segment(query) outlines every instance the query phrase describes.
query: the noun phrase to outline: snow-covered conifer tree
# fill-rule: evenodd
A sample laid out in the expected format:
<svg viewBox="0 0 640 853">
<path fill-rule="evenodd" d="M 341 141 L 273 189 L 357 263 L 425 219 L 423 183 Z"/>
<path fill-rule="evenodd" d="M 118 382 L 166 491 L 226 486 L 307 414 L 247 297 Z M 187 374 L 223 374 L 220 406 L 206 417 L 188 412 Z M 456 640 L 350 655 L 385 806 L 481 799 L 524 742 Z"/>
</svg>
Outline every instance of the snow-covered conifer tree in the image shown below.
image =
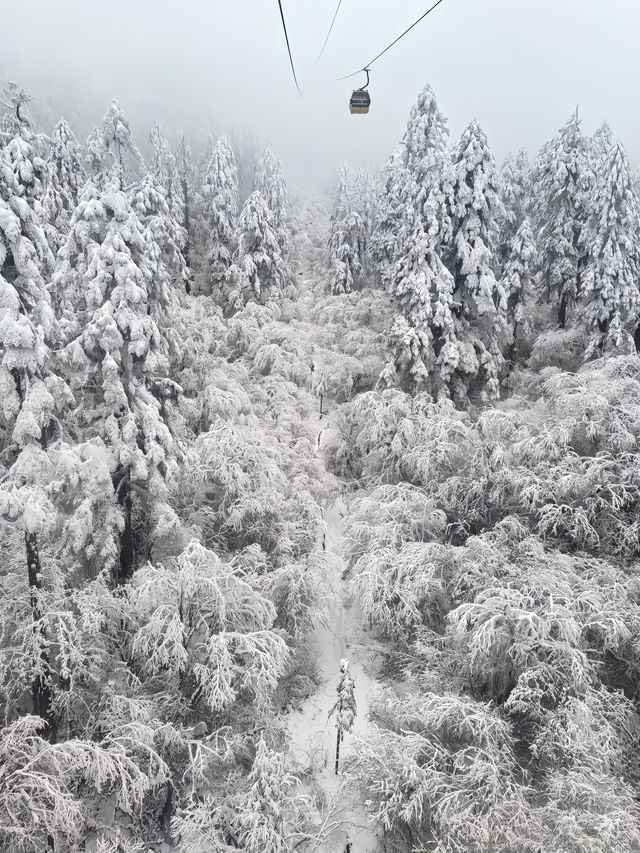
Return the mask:
<svg viewBox="0 0 640 853">
<path fill-rule="evenodd" d="M 147 517 L 165 492 L 164 482 L 173 470 L 174 442 L 163 415 L 165 400 L 180 390 L 167 377 L 170 344 L 158 323 L 170 308 L 169 291 L 156 283 L 157 257 L 161 251 L 131 205 L 128 194 L 123 190 L 119 165 L 103 176 L 104 189 L 100 190 L 92 180 L 87 183 L 72 218 L 69 235 L 58 255 L 53 287 L 63 316 L 66 341 L 64 359 L 78 393 L 81 413 L 95 435 L 102 438 L 112 456 L 113 484 L 124 522 L 118 564 L 111 567 L 116 582 L 129 578 L 136 567 L 137 548 L 134 536 L 134 492 L 142 487 L 152 506 L 144 510 Z"/>
<path fill-rule="evenodd" d="M 553 140 L 542 149 L 535 172 L 538 218 L 541 273 L 546 299 L 556 308 L 559 327 L 566 328 L 568 310 L 580 299 L 587 248 L 585 242 L 584 228 L 589 217 L 590 202 L 589 195 L 593 185 L 593 174 L 589 161 L 588 143 L 582 132 L 576 111 Z"/>
<path fill-rule="evenodd" d="M 341 659 L 340 664 L 340 676 L 337 688 L 337 699 L 329 715 L 335 714 L 337 731 L 335 765 L 335 773 L 337 774 L 339 769 L 340 747 L 344 737 L 344 733 L 351 733 L 356 715 L 355 684 L 349 668 L 349 663 L 348 659 Z"/>
<path fill-rule="evenodd" d="M 533 234 L 529 222 L 526 217 L 520 225 L 511 243 L 510 254 L 505 265 L 501 283 L 505 293 L 507 302 L 507 318 L 512 330 L 512 343 L 510 349 L 510 358 L 513 362 L 519 344 L 523 335 L 527 333 L 529 325 L 527 305 L 533 294 L 537 256 L 537 251 Z"/>
<path fill-rule="evenodd" d="M 95 178 L 104 167 L 107 154 L 105 140 L 98 126 L 94 124 L 91 128 L 88 134 L 85 145 L 86 151 L 86 164 L 88 173 Z"/>
<path fill-rule="evenodd" d="M 359 168 L 355 173 L 353 185 L 353 191 L 355 202 L 355 209 L 359 214 L 364 224 L 367 241 L 371 237 L 377 220 L 377 211 L 378 189 L 376 179 L 373 173 L 370 169 Z"/>
<path fill-rule="evenodd" d="M 598 175 L 615 142 L 613 132 L 609 124 L 605 121 L 594 133 L 589 140 L 589 151 L 591 167 L 595 174 Z"/>
<path fill-rule="evenodd" d="M 284 233 L 287 227 L 288 205 L 288 196 L 280 159 L 268 146 L 256 164 L 254 183 L 254 191 L 259 191 L 263 196 L 272 214 L 275 227 Z"/>
<path fill-rule="evenodd" d="M 131 189 L 133 207 L 145 227 L 149 246 L 148 257 L 150 262 L 155 265 L 155 271 L 152 275 L 152 287 L 159 292 L 159 299 L 154 301 L 155 305 L 162 306 L 162 312 L 166 317 L 168 305 L 175 302 L 175 287 L 184 288 L 188 278 L 188 271 L 181 248 L 186 242 L 185 232 L 173 215 L 167 201 L 165 189 L 154 175 L 147 173 L 140 182 Z M 159 249 L 159 254 L 153 258 L 155 249 Z"/>
<path fill-rule="evenodd" d="M 389 159 L 384 168 L 382 185 L 378 192 L 375 225 L 370 242 L 370 250 L 379 279 L 385 287 L 389 287 L 396 263 L 400 257 L 401 247 L 405 246 L 408 237 L 406 233 L 409 217 L 404 210 L 403 192 L 407 179 L 401 149 L 397 149 Z"/>
<path fill-rule="evenodd" d="M 589 251 L 587 268 L 584 278 L 583 304 L 581 313 L 591 336 L 585 357 L 597 356 L 610 349 L 633 349 L 640 350 L 640 203 L 634 187 L 632 174 L 624 147 L 618 141 L 611 148 L 607 157 L 602 162 L 592 205 L 593 211 L 585 232 L 586 243 Z"/>
<path fill-rule="evenodd" d="M 344 164 L 341 169 L 340 175 L 334 198 L 330 219 L 330 227 L 332 228 L 342 221 L 351 211 L 352 207 L 351 202 L 350 188 L 351 182 L 351 171 L 348 165 Z"/>
<path fill-rule="evenodd" d="M 373 254 L 376 260 L 380 277 L 384 284 L 392 286 L 395 265 L 405 254 L 416 230 L 430 234 L 439 254 L 451 238 L 451 220 L 448 206 L 453 180 L 446 119 L 439 109 L 432 89 L 428 84 L 420 94 L 416 103 L 412 108 L 401 147 L 392 157 L 385 168 L 385 187 L 382 197 L 378 202 L 377 224 L 372 238 Z"/>
<path fill-rule="evenodd" d="M 40 596 L 43 583 L 39 537 L 47 525 L 48 505 L 43 487 L 49 467 L 46 461 L 46 446 L 51 436 L 51 427 L 55 412 L 64 409 L 69 401 L 66 385 L 49 370 L 50 345 L 57 342 L 56 324 L 44 275 L 52 268 L 53 260 L 39 214 L 42 210 L 40 179 L 42 172 L 30 142 L 30 129 L 21 110 L 23 100 L 17 102 L 17 133 L 0 153 L 0 421 L 3 434 L 3 460 L 6 473 L 0 491 L 0 514 L 23 531 L 28 585 L 33 622 L 33 659 L 30 663 L 34 675 L 31 687 L 33 711 L 43 718 L 46 732 L 50 733 L 52 726 L 52 698 L 48 683 L 48 646 Z"/>
<path fill-rule="evenodd" d="M 237 246 L 234 256 L 234 261 L 227 273 L 225 292 L 225 303 L 227 310 L 236 310 L 249 301 L 257 302 L 262 305 L 271 300 L 277 301 L 281 299 L 291 282 L 291 275 L 283 255 L 269 208 L 260 192 L 253 192 L 244 204 L 239 218 L 237 234 Z"/>
<path fill-rule="evenodd" d="M 352 211 L 341 220 L 333 225 L 329 241 L 330 255 L 330 275 L 329 290 L 333 295 L 351 292 L 361 279 L 363 272 L 363 265 L 362 261 L 366 250 L 366 231 L 365 226 L 360 216 L 356 211 Z"/>
<path fill-rule="evenodd" d="M 196 237 L 196 223 L 197 219 L 196 212 L 202 208 L 202 200 L 200 194 L 196 191 L 195 182 L 196 169 L 192 156 L 191 149 L 183 133 L 176 152 L 176 159 L 180 185 L 179 203 L 182 209 L 180 224 L 184 227 L 186 234 L 186 243 L 183 250 L 185 261 L 189 268 L 193 268 L 193 250 Z"/>
<path fill-rule="evenodd" d="M 530 200 L 530 167 L 527 153 L 523 148 L 516 155 L 508 154 L 503 164 L 500 174 L 500 197 L 504 207 L 504 215 L 499 222 L 499 258 L 501 265 L 505 264 L 511 251 L 511 244 L 517 232 L 528 213 L 528 207 Z"/>
<path fill-rule="evenodd" d="M 366 268 L 367 230 L 359 210 L 364 209 L 363 198 L 360 194 L 361 187 L 347 165 L 342 167 L 330 219 L 329 250 L 329 292 L 333 294 L 349 293 L 360 280 Z"/>
<path fill-rule="evenodd" d="M 416 103 L 412 108 L 403 141 L 403 163 L 407 180 L 403 193 L 410 206 L 421 215 L 425 230 L 437 229 L 435 236 L 439 244 L 449 244 L 452 232 L 448 202 L 451 196 L 454 177 L 450 164 L 448 131 L 446 119 L 439 109 L 433 90 L 428 84 L 420 94 Z"/>
<path fill-rule="evenodd" d="M 165 192 L 167 202 L 171 215 L 180 226 L 184 226 L 184 210 L 182 202 L 182 192 L 177 160 L 169 142 L 158 123 L 153 123 L 149 133 L 149 141 L 153 150 L 152 160 L 149 169 L 162 186 Z"/>
<path fill-rule="evenodd" d="M 4 102 L 9 110 L 5 117 L 5 123 L 8 133 L 2 149 L 3 168 L 8 169 L 13 173 L 12 190 L 15 194 L 15 198 L 22 198 L 30 207 L 39 223 L 47 224 L 47 214 L 44 203 L 50 179 L 50 173 L 45 158 L 45 140 L 34 132 L 27 105 L 31 99 L 26 92 L 11 81 L 7 87 Z"/>
<path fill-rule="evenodd" d="M 144 168 L 144 161 L 141 153 L 133 142 L 128 118 L 120 106 L 117 100 L 113 99 L 105 112 L 100 133 L 100 138 L 90 151 L 90 156 L 97 159 L 102 154 L 100 169 L 105 170 L 115 164 L 119 167 L 119 171 L 123 185 Z"/>
<path fill-rule="evenodd" d="M 475 368 L 467 380 L 471 386 L 479 382 L 483 389 L 483 396 L 495 399 L 499 394 L 499 373 L 503 363 L 502 349 L 507 332 L 505 294 L 494 273 L 498 218 L 503 215 L 503 207 L 499 197 L 499 182 L 494 160 L 488 146 L 486 134 L 476 122 L 472 122 L 463 133 L 454 163 L 455 177 L 450 214 L 453 228 L 449 264 L 455 282 L 454 299 L 460 306 L 457 310 L 458 317 L 468 324 L 477 361 Z"/>
<path fill-rule="evenodd" d="M 391 291 L 400 313 L 396 319 L 390 333 L 389 343 L 395 361 L 384 370 L 383 379 L 390 384 L 398 383 L 407 390 L 429 390 L 436 396 L 449 394 L 449 384 L 453 378 L 453 371 L 464 363 L 464 345 L 458 339 L 458 325 L 453 312 L 453 300 L 454 280 L 439 256 L 433 236 L 427 233 L 418 225 L 404 257 L 397 263 L 394 275 L 390 283 Z"/>
<path fill-rule="evenodd" d="M 55 126 L 49 160 L 50 178 L 44 202 L 49 221 L 58 237 L 56 249 L 60 246 L 68 232 L 71 216 L 78 201 L 79 194 L 86 180 L 86 174 L 81 147 L 75 135 L 65 120 L 61 119 Z"/>
<path fill-rule="evenodd" d="M 222 136 L 215 143 L 205 176 L 202 191 L 204 216 L 206 225 L 207 253 L 207 292 L 219 296 L 228 270 L 231 265 L 236 245 L 236 232 L 238 217 L 238 173 L 234 153 L 228 137 Z"/>
</svg>

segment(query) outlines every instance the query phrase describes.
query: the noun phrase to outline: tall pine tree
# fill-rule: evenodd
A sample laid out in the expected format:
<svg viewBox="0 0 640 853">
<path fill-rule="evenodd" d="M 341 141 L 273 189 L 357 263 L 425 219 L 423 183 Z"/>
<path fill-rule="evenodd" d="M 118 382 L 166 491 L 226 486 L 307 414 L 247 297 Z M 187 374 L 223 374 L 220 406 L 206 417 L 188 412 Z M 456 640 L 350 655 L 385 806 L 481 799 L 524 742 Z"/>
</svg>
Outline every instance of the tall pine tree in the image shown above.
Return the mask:
<svg viewBox="0 0 640 853">
<path fill-rule="evenodd" d="M 439 109 L 433 90 L 428 84 L 419 95 L 417 103 L 413 106 L 403 141 L 403 160 L 407 181 L 404 189 L 405 199 L 412 208 L 420 214 L 424 230 L 432 231 L 436 229 L 435 237 L 440 245 L 449 243 L 453 234 L 448 201 L 451 197 L 454 176 L 451 167 L 448 144 L 448 129 L 446 119 Z"/>
<path fill-rule="evenodd" d="M 530 168 L 528 156 L 525 150 L 520 150 L 516 155 L 510 154 L 505 158 L 500 175 L 500 195 L 504 208 L 504 215 L 499 222 L 500 235 L 499 239 L 498 254 L 500 263 L 503 267 L 510 255 L 512 241 L 527 215 L 530 202 Z"/>
<path fill-rule="evenodd" d="M 285 294 L 291 284 L 291 275 L 278 239 L 278 233 L 269 208 L 261 193 L 253 192 L 243 206 L 239 219 L 237 235 L 237 247 L 234 257 L 234 262 L 227 272 L 225 292 L 225 306 L 227 311 L 237 310 L 250 301 L 254 301 L 264 305 L 268 301 L 279 301 Z"/>
<path fill-rule="evenodd" d="M 469 390 L 481 388 L 483 397 L 493 399 L 499 397 L 499 376 L 503 361 L 502 349 L 507 334 L 505 293 L 495 276 L 495 251 L 499 218 L 504 216 L 504 209 L 499 197 L 499 183 L 494 159 L 489 149 L 486 135 L 476 122 L 472 122 L 463 133 L 454 163 L 455 175 L 450 213 L 453 231 L 448 261 L 455 283 L 454 298 L 457 304 L 457 316 L 468 324 L 471 336 L 469 340 L 475 352 L 477 363 L 467 379 Z"/>
<path fill-rule="evenodd" d="M 165 400 L 180 390 L 167 377 L 170 342 L 161 329 L 169 327 L 168 319 L 162 320 L 171 308 L 170 292 L 157 281 L 157 255 L 162 253 L 132 205 L 127 191 L 122 188 L 123 176 L 118 164 L 101 177 L 99 184 L 88 182 L 75 211 L 67 241 L 59 252 L 54 284 L 57 299 L 65 315 L 66 344 L 63 356 L 79 402 L 77 416 L 90 432 L 103 440 L 110 454 L 114 494 L 121 511 L 122 525 L 118 559 L 111 568 L 116 584 L 130 578 L 137 564 L 139 548 L 135 536 L 135 513 L 147 521 L 165 498 L 165 481 L 174 471 L 175 445 L 165 417 Z"/>
<path fill-rule="evenodd" d="M 262 194 L 271 212 L 276 228 L 284 232 L 287 226 L 288 204 L 288 196 L 282 168 L 282 164 L 280 160 L 268 146 L 255 166 L 254 189 Z"/>
<path fill-rule="evenodd" d="M 383 380 L 388 384 L 399 384 L 407 390 L 429 390 L 435 397 L 448 396 L 455 369 L 464 363 L 464 354 L 458 339 L 458 324 L 453 312 L 454 279 L 440 258 L 434 235 L 424 231 L 420 223 L 413 234 L 405 256 L 397 264 L 391 283 L 391 291 L 400 312 L 391 329 L 389 341 L 394 360 L 384 371 Z"/>
<path fill-rule="evenodd" d="M 42 606 L 43 574 L 40 552 L 40 535 L 46 526 L 48 510 L 43 481 L 47 473 L 46 451 L 56 410 L 60 411 L 70 402 L 66 386 L 50 370 L 50 347 L 57 343 L 57 330 L 46 281 L 54 261 L 45 234 L 42 200 L 46 187 L 46 166 L 35 151 L 30 120 L 26 111 L 26 95 L 15 86 L 10 88 L 11 127 L 13 131 L 0 153 L 0 422 L 2 429 L 3 461 L 7 468 L 0 490 L 0 513 L 23 531 L 26 572 L 33 623 L 33 644 L 31 696 L 33 713 L 44 719 L 45 734 L 52 735 L 54 719 L 49 681 L 49 647 Z"/>
<path fill-rule="evenodd" d="M 238 191 L 238 172 L 234 154 L 229 139 L 223 136 L 216 141 L 206 172 L 202 191 L 204 215 L 206 225 L 208 245 L 207 264 L 207 293 L 218 294 L 224 283 L 236 246 L 236 234 L 239 198 Z"/>
<path fill-rule="evenodd" d="M 586 240 L 589 250 L 581 312 L 590 334 L 586 358 L 600 355 L 612 349 L 640 349 L 640 203 L 634 186 L 633 177 L 625 150 L 621 143 L 617 141 L 602 164 L 593 202 L 593 211 L 585 232 Z"/>
<path fill-rule="evenodd" d="M 68 233 L 71 217 L 78 201 L 79 194 L 86 180 L 86 174 L 81 147 L 75 135 L 65 120 L 61 119 L 55 126 L 49 160 L 50 178 L 44 202 L 48 218 L 57 236 L 55 248 L 59 248 Z"/>
<path fill-rule="evenodd" d="M 503 271 L 502 284 L 507 299 L 507 317 L 511 330 L 512 341 L 509 351 L 509 360 L 513 363 L 516 357 L 519 345 L 530 328 L 528 306 L 533 295 L 537 262 L 537 251 L 533 233 L 528 219 L 524 218 L 511 242 L 509 255 Z"/>
<path fill-rule="evenodd" d="M 559 328 L 566 328 L 569 310 L 581 298 L 582 282 L 587 253 L 584 230 L 589 214 L 589 195 L 593 185 L 593 175 L 589 161 L 588 143 L 582 132 L 577 110 L 556 136 L 542 151 L 536 169 L 536 192 L 539 197 L 538 218 L 539 229 L 538 238 L 541 254 L 542 283 L 547 301 L 555 307 Z"/>
</svg>

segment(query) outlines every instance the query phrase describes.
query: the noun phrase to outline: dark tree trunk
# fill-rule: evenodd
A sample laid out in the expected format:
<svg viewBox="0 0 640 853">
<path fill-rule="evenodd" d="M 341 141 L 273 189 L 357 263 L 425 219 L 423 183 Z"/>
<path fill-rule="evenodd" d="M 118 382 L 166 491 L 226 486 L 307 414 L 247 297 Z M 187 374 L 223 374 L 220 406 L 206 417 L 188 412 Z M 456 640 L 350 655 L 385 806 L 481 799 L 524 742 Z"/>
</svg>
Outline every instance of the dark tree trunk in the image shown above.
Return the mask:
<svg viewBox="0 0 640 853">
<path fill-rule="evenodd" d="M 601 355 L 603 355 L 605 347 L 606 336 L 608 332 L 610 323 L 609 318 L 598 321 L 598 325 L 600 333 L 601 333 L 600 340 L 598 345 L 598 349 Z"/>
<path fill-rule="evenodd" d="M 567 303 L 566 295 L 563 294 L 561 300 L 558 313 L 558 320 L 560 329 L 564 329 L 566 325 L 566 321 Z"/>
<path fill-rule="evenodd" d="M 42 623 L 42 608 L 40 598 L 40 592 L 42 588 L 42 580 L 40 558 L 37 538 L 34 533 L 25 532 L 25 544 L 30 600 L 34 624 L 34 630 L 39 636 L 42 647 L 40 654 L 40 665 L 43 672 L 35 678 L 32 687 L 32 693 L 33 711 L 45 721 L 45 727 L 43 733 L 47 738 L 52 739 L 54 732 L 54 719 L 52 705 L 52 694 L 46 675 L 49 670 L 49 660 L 45 645 L 46 635 L 45 629 Z"/>
<path fill-rule="evenodd" d="M 323 410 L 323 395 L 321 392 L 320 397 L 320 407 L 319 411 L 320 419 L 321 419 L 324 413 Z"/>
<path fill-rule="evenodd" d="M 437 359 L 446 341 L 445 337 L 443 335 L 443 331 L 441 327 L 434 324 L 430 324 L 430 329 L 432 336 L 434 353 Z"/>
<path fill-rule="evenodd" d="M 640 352 L 640 325 L 638 325 L 635 330 L 634 333 L 634 341 L 636 352 Z"/>
<path fill-rule="evenodd" d="M 513 339 L 511 344 L 509 347 L 507 355 L 507 359 L 509 363 L 509 371 L 513 370 L 515 363 L 517 351 L 517 338 L 518 324 L 514 322 L 513 331 Z"/>
<path fill-rule="evenodd" d="M 170 836 L 171 826 L 171 818 L 173 811 L 173 787 L 170 781 L 167 785 L 167 793 L 161 814 L 161 822 L 164 829 L 168 836 Z"/>
<path fill-rule="evenodd" d="M 114 584 L 119 585 L 131 579 L 135 570 L 136 559 L 132 515 L 132 499 L 130 479 L 130 470 L 128 467 L 114 476 L 114 487 L 116 491 L 119 504 L 123 511 L 124 517 L 124 528 L 120 542 L 120 548 L 119 561 L 114 570 Z"/>
<path fill-rule="evenodd" d="M 185 175 L 181 180 L 183 199 L 183 208 L 184 224 L 186 235 L 186 241 L 184 251 L 184 256 L 187 267 L 190 267 L 190 227 L 191 229 L 189 206 L 189 198 L 188 183 Z M 185 284 L 185 289 L 188 295 L 191 291 L 191 286 L 188 279 Z"/>
<path fill-rule="evenodd" d="M 338 728 L 337 733 L 336 747 L 335 768 L 335 774 L 338 775 L 339 767 L 340 747 L 342 736 L 342 730 Z"/>
</svg>

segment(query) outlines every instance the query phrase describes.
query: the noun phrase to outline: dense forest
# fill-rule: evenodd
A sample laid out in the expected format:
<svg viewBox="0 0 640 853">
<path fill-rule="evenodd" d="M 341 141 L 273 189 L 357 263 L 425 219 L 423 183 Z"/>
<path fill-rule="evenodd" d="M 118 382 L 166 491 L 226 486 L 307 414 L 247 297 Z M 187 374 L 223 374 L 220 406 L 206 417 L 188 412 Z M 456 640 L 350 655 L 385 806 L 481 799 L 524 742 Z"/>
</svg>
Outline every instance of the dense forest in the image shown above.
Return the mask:
<svg viewBox="0 0 640 853">
<path fill-rule="evenodd" d="M 233 135 L 211 136 L 195 149 L 186 134 L 169 139 L 160 127 L 133 129 L 116 100 L 82 143 L 64 117 L 48 128 L 22 88 L 10 82 L 2 98 L 0 132 L 0 708 L 0 852 L 5 853 L 230 853 L 419 851 L 434 853 L 629 853 L 640 850 L 640 213 L 640 184 L 608 124 L 587 136 L 576 111 L 530 163 L 524 150 L 497 166 L 482 127 L 475 120 L 454 141 L 429 85 L 419 94 L 400 144 L 380 174 L 344 166 L 333 198 L 300 198 L 288 192 L 278 154 Z"/>
</svg>

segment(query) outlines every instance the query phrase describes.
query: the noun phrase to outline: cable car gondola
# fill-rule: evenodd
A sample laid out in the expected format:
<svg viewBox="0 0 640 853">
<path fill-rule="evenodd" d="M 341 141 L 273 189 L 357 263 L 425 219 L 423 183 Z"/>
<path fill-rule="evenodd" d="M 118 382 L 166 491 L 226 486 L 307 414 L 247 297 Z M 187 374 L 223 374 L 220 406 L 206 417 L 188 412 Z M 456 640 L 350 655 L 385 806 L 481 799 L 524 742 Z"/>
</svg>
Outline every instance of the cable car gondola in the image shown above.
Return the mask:
<svg viewBox="0 0 640 853">
<path fill-rule="evenodd" d="M 362 87 L 353 91 L 349 104 L 350 114 L 368 114 L 371 101 L 370 95 L 367 90 L 369 83 L 369 69 L 364 67 L 364 70 L 367 75 L 367 83 Z"/>
</svg>

